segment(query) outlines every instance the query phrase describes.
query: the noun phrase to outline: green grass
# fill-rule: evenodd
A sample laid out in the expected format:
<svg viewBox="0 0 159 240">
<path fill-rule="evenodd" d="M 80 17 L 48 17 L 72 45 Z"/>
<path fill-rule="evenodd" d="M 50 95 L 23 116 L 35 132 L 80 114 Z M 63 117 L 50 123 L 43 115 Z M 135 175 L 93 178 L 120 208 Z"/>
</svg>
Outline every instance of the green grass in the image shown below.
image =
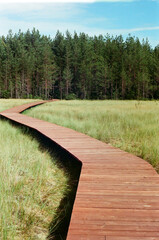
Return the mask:
<svg viewBox="0 0 159 240">
<path fill-rule="evenodd" d="M 134 154 L 143 158 L 149 162 L 159 171 L 159 101 L 108 101 L 84 101 L 76 100 L 74 101 L 63 101 L 48 103 L 27 111 L 25 114 L 54 123 L 77 130 L 100 140 L 104 142 L 109 143 L 126 151 Z"/>
<path fill-rule="evenodd" d="M 61 200 L 65 195 L 68 189 L 68 178 L 65 172 L 60 168 L 58 166 L 55 158 L 54 161 L 48 152 L 39 150 L 39 143 L 30 136 L 23 134 L 20 128 L 13 127 L 6 121 L 0 120 L 0 170 L 1 168 L 0 180 L 0 239 L 5 240 L 20 240 L 24 239 L 29 240 L 44 239 L 48 236 L 48 232 L 49 225 L 53 219 L 57 217 L 56 213 Z M 26 103 L 33 100 L 0 100 L 0 111 L 4 110 L 8 108 Z"/>
</svg>

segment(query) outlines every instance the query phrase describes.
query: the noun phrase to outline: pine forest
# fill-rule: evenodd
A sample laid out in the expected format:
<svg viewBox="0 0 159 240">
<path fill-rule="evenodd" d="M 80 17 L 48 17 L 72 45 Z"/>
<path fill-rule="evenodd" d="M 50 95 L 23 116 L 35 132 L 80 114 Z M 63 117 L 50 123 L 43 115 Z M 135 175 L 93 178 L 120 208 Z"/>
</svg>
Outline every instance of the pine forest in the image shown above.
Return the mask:
<svg viewBox="0 0 159 240">
<path fill-rule="evenodd" d="M 7 36 L 0 36 L 0 98 L 35 98 L 50 99 L 54 98 L 65 99 L 159 99 L 159 45 L 152 49 L 148 39 L 141 41 L 137 38 L 130 35 L 129 34 L 125 41 L 121 35 L 115 37 L 108 35 L 102 35 L 91 37 L 84 33 L 76 34 L 78 33 L 70 34 L 68 30 L 64 35 L 58 31 L 53 39 L 49 36 L 41 35 L 38 30 L 34 29 L 24 33 L 20 31 L 14 35 L 10 29 Z"/>
</svg>

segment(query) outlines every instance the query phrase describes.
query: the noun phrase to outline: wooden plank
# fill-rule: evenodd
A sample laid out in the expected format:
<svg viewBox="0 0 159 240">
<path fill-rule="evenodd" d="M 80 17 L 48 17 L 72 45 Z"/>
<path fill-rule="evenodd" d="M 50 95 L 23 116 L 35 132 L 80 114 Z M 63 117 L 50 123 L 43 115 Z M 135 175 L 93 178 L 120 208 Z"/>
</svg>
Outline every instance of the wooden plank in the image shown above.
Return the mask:
<svg viewBox="0 0 159 240">
<path fill-rule="evenodd" d="M 106 236 L 93 235 L 87 234 L 83 235 L 79 234 L 81 235 L 75 234 L 71 234 L 69 233 L 67 237 L 67 240 L 106 240 Z"/>
<path fill-rule="evenodd" d="M 83 208 L 86 206 L 88 206 L 88 208 L 98 208 L 121 209 L 154 209 L 159 210 L 159 197 L 156 198 L 158 199 L 153 200 L 152 197 L 148 197 L 150 198 L 148 199 L 144 197 L 132 196 L 106 196 L 108 197 L 100 196 L 94 196 L 84 195 L 83 197 L 79 196 L 78 197 L 76 200 L 76 206 Z"/>
<path fill-rule="evenodd" d="M 98 221 L 93 222 L 92 220 L 91 225 L 89 221 L 89 223 L 85 223 L 83 222 L 82 224 L 78 222 L 72 224 L 70 228 L 70 231 L 77 232 L 79 233 L 79 231 L 82 232 L 91 231 L 98 235 L 98 234 L 105 235 L 103 234 L 107 235 L 107 232 L 113 232 L 121 231 L 126 232 L 128 231 L 141 233 L 154 232 L 158 232 L 158 224 L 152 226 L 151 224 L 144 224 L 146 223 L 140 224 L 127 224 L 123 225 L 119 223 L 115 225 L 116 224 L 108 224 L 106 220 L 104 223 L 104 221 L 99 224 Z"/>
<path fill-rule="evenodd" d="M 147 232 L 143 231 L 121 231 L 123 230 L 119 231 L 113 231 L 115 230 L 110 231 L 106 231 L 102 229 L 95 230 L 91 230 L 87 229 L 88 230 L 80 229 L 81 230 L 74 229 L 76 230 L 72 229 L 70 230 L 73 235 L 76 233 L 76 234 L 81 235 L 93 235 L 95 236 L 101 234 L 102 237 L 105 234 L 107 240 L 107 236 L 114 236 L 127 237 L 125 236 L 130 237 L 159 237 L 159 232 L 157 229 L 157 232 L 151 231 L 150 232 L 146 231 Z M 97 237 L 96 239 L 98 239 Z"/>
<path fill-rule="evenodd" d="M 133 184 L 133 183 L 140 184 L 149 184 L 147 185 L 155 184 L 159 184 L 159 178 L 155 176 L 153 177 L 136 176 L 134 179 L 134 176 L 130 176 L 124 175 L 120 176 L 112 175 L 100 175 L 86 174 L 82 174 L 80 178 L 80 182 L 92 182 L 92 181 L 96 183 L 103 182 L 103 181 L 108 183 L 107 184 L 115 182 L 120 183 L 125 182 Z"/>
<path fill-rule="evenodd" d="M 117 221 L 121 220 L 123 221 L 150 222 L 158 222 L 159 224 L 159 210 L 153 210 L 129 209 L 111 209 L 91 208 L 81 208 L 76 205 L 76 207 L 73 212 L 72 219 L 73 221 L 74 217 L 76 219 L 85 221 L 90 220 L 94 221 L 99 220 L 113 221 L 113 220 Z"/>
<path fill-rule="evenodd" d="M 86 169 L 83 165 L 82 170 L 83 174 L 87 174 L 100 175 L 114 175 L 119 176 L 119 177 L 124 175 L 125 176 L 138 176 L 138 177 L 140 176 L 145 177 L 143 176 L 149 177 L 147 176 L 151 177 L 151 176 L 153 177 L 155 173 L 155 170 L 143 169 L 145 170 L 140 169 L 135 171 L 135 175 L 133 170 L 125 169 L 118 169 L 120 170 L 116 169 L 115 171 L 110 169 L 104 168 L 100 169 L 100 171 L 95 171 L 95 169 L 87 168 Z"/>
<path fill-rule="evenodd" d="M 88 192 L 91 191 L 99 191 L 103 190 L 103 191 L 107 190 L 111 190 L 111 191 L 115 190 L 128 191 L 157 191 L 159 190 L 159 186 L 157 184 L 153 185 L 152 183 L 152 185 L 148 184 L 150 185 L 141 184 L 139 185 L 135 183 L 130 183 L 132 184 L 126 183 L 113 183 L 107 184 L 104 182 L 100 182 L 99 184 L 95 182 L 89 182 L 89 183 L 82 181 L 84 182 L 80 182 L 79 186 L 79 190 L 81 191 L 85 191 L 85 188 Z"/>
<path fill-rule="evenodd" d="M 77 191 L 77 196 L 76 194 L 77 198 L 80 193 L 81 196 L 81 194 L 85 195 L 89 194 L 91 196 L 95 195 L 93 194 L 100 196 L 104 196 L 105 198 L 109 195 L 120 195 L 122 194 L 124 196 L 148 196 L 152 197 L 152 198 L 156 196 L 157 197 L 159 196 L 159 192 L 157 191 L 132 191 L 112 190 L 114 191 L 110 190 L 96 190 L 95 192 L 93 191 L 87 191 L 87 189 L 83 190 Z"/>
<path fill-rule="evenodd" d="M 134 236 L 136 237 L 133 236 L 133 237 L 128 236 L 130 237 L 121 236 L 123 237 L 117 236 L 108 236 L 107 235 L 106 240 L 159 240 L 159 237 L 149 237 L 145 236 L 147 237 L 140 237 L 142 236 L 139 237 Z"/>
</svg>

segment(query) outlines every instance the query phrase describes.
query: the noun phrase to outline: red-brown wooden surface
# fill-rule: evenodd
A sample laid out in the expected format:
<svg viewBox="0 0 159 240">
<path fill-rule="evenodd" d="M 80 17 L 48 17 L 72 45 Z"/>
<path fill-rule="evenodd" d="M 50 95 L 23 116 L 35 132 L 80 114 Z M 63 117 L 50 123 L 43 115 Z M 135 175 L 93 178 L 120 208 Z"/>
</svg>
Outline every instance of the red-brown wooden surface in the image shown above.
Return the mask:
<svg viewBox="0 0 159 240">
<path fill-rule="evenodd" d="M 68 151 L 82 162 L 82 169 L 75 202 L 73 209 L 67 240 L 159 240 L 159 176 L 149 163 L 133 155 L 113 147 L 76 131 L 27 116 L 19 113 L 28 108 L 45 102 L 41 101 L 27 104 L 10 109 L 0 113 L 3 116 L 9 119 L 35 129 Z"/>
</svg>

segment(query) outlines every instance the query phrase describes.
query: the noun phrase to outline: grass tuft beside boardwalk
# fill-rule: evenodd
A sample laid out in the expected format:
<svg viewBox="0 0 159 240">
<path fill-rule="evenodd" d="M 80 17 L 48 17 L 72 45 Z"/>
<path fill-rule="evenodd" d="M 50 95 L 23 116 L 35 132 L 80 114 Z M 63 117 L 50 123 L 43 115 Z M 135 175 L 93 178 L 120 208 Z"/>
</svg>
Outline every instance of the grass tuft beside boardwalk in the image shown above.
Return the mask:
<svg viewBox="0 0 159 240">
<path fill-rule="evenodd" d="M 148 161 L 159 171 L 159 105 L 159 101 L 114 101 L 110 100 L 96 101 L 84 101 L 76 100 L 74 101 L 61 101 L 54 103 L 51 102 L 33 109 L 26 111 L 25 114 L 47 121 L 71 128 L 84 133 L 102 141 L 113 145 L 141 157 Z"/>
<path fill-rule="evenodd" d="M 30 136 L 23 134 L 21 130 L 10 125 L 8 122 L 0 120 L 0 170 L 1 168 L 0 180 L 0 239 L 4 240 L 15 239 L 13 240 L 30 239 L 46 239 L 49 233 L 49 226 L 53 219 L 57 217 L 56 213 L 61 200 L 65 195 L 68 190 L 68 179 L 65 172 L 61 169 L 60 170 L 56 163 L 56 159 L 53 159 L 48 152 L 39 150 L 39 143 Z M 0 111 L 4 110 L 8 108 L 26 103 L 33 100 L 0 100 Z"/>
</svg>

